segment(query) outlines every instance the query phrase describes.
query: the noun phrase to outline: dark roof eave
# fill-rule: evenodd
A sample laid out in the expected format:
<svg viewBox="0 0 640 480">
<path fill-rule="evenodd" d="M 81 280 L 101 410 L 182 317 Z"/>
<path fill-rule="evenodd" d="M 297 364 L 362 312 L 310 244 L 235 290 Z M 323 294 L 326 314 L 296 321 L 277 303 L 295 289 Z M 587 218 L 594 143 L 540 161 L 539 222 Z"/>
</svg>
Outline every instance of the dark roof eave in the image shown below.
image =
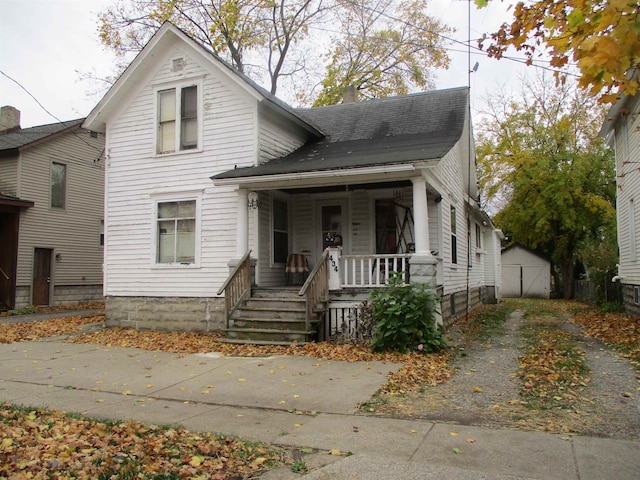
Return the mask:
<svg viewBox="0 0 640 480">
<path fill-rule="evenodd" d="M 4 206 L 8 206 L 25 208 L 29 208 L 34 207 L 35 203 L 33 201 L 18 199 L 20 198 L 11 198 L 3 196 L 0 196 L 0 205 Z"/>
</svg>

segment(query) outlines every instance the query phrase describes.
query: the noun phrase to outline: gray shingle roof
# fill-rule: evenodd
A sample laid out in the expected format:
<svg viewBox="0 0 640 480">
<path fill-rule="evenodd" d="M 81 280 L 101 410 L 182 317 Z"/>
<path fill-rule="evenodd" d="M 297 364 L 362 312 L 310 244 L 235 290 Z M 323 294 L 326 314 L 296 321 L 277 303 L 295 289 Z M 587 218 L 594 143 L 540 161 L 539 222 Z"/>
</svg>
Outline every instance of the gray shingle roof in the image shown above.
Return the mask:
<svg viewBox="0 0 640 480">
<path fill-rule="evenodd" d="M 22 129 L 14 129 L 0 132 L 0 152 L 12 150 L 16 150 L 47 138 L 68 129 L 72 128 L 81 124 L 84 119 L 78 119 L 69 121 L 50 124 Z"/>
<path fill-rule="evenodd" d="M 461 137 L 468 108 L 468 89 L 464 87 L 332 106 L 306 109 L 295 109 L 300 116 L 326 134 L 324 138 L 309 142 L 289 155 L 275 159 L 255 167 L 239 168 L 216 175 L 212 179 L 234 178 L 362 167 L 426 160 L 441 159 Z"/>
</svg>

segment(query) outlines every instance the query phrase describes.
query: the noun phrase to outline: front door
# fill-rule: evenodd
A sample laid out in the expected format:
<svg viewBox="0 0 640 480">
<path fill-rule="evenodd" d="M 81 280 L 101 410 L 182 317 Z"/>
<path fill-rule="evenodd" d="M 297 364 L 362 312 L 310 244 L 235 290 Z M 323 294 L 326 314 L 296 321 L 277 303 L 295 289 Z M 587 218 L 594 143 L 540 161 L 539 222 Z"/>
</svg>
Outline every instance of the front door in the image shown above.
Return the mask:
<svg viewBox="0 0 640 480">
<path fill-rule="evenodd" d="M 53 249 L 36 248 L 34 254 L 33 288 L 32 304 L 36 306 L 46 305 L 50 304 L 51 265 Z"/>
<path fill-rule="evenodd" d="M 320 230 L 317 234 L 318 250 L 320 254 L 329 246 L 341 246 L 346 251 L 347 234 L 346 227 L 346 201 L 323 201 L 318 203 L 318 215 L 320 222 Z"/>
</svg>

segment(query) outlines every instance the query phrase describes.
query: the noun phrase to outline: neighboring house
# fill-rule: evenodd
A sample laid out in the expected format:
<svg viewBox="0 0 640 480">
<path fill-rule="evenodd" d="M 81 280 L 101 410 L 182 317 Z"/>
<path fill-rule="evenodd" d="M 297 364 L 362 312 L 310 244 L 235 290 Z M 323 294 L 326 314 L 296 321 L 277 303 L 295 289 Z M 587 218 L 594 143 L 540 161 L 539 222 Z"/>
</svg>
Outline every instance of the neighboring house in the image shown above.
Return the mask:
<svg viewBox="0 0 640 480">
<path fill-rule="evenodd" d="M 104 135 L 81 128 L 82 119 L 22 129 L 20 125 L 20 112 L 13 107 L 5 106 L 1 110 L 0 129 L 0 304 L 1 309 L 19 308 L 28 305 L 49 306 L 102 300 L 102 227 L 104 196 Z"/>
<path fill-rule="evenodd" d="M 617 195 L 616 201 L 619 260 L 618 276 L 613 279 L 621 282 L 623 289 L 623 299 L 626 312 L 640 317 L 640 94 L 632 97 L 627 96 L 620 99 L 610 110 L 600 132 L 610 146 L 615 148 Z M 639 71 L 635 69 L 636 80 Z"/>
<path fill-rule="evenodd" d="M 504 249 L 501 254 L 502 264 L 502 296 L 510 298 L 550 298 L 551 278 L 551 262 L 534 251 L 520 244 L 516 243 Z"/>
<path fill-rule="evenodd" d="M 106 151 L 105 288 L 107 324 L 157 329 L 215 331 L 225 327 L 226 313 L 262 287 L 274 288 L 306 279 L 300 295 L 306 302 L 307 321 L 319 311 L 349 309 L 386 280 L 391 271 L 402 271 L 414 281 L 428 283 L 441 294 L 444 320 L 456 318 L 483 301 L 496 301 L 500 294 L 500 239 L 488 216 L 480 210 L 469 111 L 469 89 L 461 88 L 311 109 L 293 109 L 221 61 L 169 22 L 163 25 L 85 120 L 85 128 L 107 133 Z M 274 316 L 283 317 L 290 300 L 282 299 Z M 298 271 L 304 278 L 289 278 Z M 231 318 L 230 327 L 242 323 Z"/>
</svg>

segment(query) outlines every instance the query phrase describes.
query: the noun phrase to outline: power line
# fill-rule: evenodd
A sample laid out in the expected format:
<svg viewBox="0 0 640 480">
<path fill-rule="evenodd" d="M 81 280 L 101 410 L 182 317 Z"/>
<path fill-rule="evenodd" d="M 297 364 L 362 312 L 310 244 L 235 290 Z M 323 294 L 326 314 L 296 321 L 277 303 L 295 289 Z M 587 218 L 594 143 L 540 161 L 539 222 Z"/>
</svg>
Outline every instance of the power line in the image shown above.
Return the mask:
<svg viewBox="0 0 640 480">
<path fill-rule="evenodd" d="M 45 107 L 42 104 L 30 91 L 19 82 L 7 74 L 0 70 L 0 74 L 16 84 L 34 100 L 38 106 L 59 123 L 65 126 L 69 125 L 67 120 L 67 122 L 61 120 L 52 113 Z M 100 154 L 97 160 L 101 158 L 104 153 L 104 148 L 101 149 L 89 143 L 83 138 L 78 135 L 76 131 L 70 132 L 86 145 L 91 148 L 101 153 Z M 23 133 L 27 134 L 30 132 L 25 132 Z"/>
</svg>

